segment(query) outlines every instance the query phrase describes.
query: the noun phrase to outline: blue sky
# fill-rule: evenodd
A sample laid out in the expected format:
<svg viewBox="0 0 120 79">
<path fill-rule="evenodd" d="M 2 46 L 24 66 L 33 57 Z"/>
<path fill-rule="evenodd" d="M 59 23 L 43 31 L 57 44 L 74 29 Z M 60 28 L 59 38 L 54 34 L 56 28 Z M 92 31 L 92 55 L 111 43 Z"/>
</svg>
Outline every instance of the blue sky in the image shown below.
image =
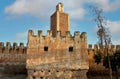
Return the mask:
<svg viewBox="0 0 120 79">
<path fill-rule="evenodd" d="M 66 14 L 67 13 L 69 13 L 70 17 L 70 30 L 72 35 L 74 35 L 74 31 L 87 32 L 88 38 L 88 43 L 91 44 L 91 43 L 94 44 L 98 42 L 96 33 L 97 29 L 96 24 L 93 20 L 95 18 L 90 8 L 88 7 L 91 5 L 95 5 L 102 9 L 103 9 L 103 15 L 108 18 L 107 19 L 108 24 L 107 26 L 109 29 L 111 33 L 112 37 L 112 43 L 115 44 L 120 44 L 120 35 L 119 37 L 120 29 L 120 0 L 1 0 L 0 3 L 0 41 L 3 42 L 14 42 L 21 43 L 19 42 L 27 43 L 27 33 L 29 29 L 33 29 L 37 35 L 37 30 L 43 30 L 43 35 L 46 35 L 47 30 L 51 29 L 50 28 L 50 16 L 55 12 L 56 6 L 59 3 L 57 2 L 62 2 L 64 6 Z"/>
</svg>

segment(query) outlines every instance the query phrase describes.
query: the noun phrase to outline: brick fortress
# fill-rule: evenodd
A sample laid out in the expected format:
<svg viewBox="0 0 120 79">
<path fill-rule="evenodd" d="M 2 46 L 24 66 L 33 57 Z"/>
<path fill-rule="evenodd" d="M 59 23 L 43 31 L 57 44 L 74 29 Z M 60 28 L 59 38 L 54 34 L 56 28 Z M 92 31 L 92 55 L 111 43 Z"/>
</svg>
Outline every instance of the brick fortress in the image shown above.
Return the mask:
<svg viewBox="0 0 120 79">
<path fill-rule="evenodd" d="M 74 33 L 74 36 L 71 36 L 70 31 L 69 15 L 66 13 L 64 13 L 64 7 L 62 3 L 60 3 L 56 6 L 56 10 L 55 12 L 51 17 L 51 27 L 50 31 L 47 31 L 47 36 L 42 36 L 42 31 L 40 30 L 38 31 L 38 35 L 34 35 L 34 32 L 31 30 L 29 30 L 28 35 L 28 44 L 27 51 L 26 66 L 28 73 L 28 79 L 75 79 L 86 79 L 86 72 L 88 71 L 89 67 L 88 62 L 87 43 L 87 36 L 85 32 L 84 32 L 80 34 L 78 31 Z"/>
<path fill-rule="evenodd" d="M 7 73 L 7 74 L 16 73 L 14 74 L 26 73 L 26 69 L 27 69 L 28 77 L 26 78 L 31 79 L 86 79 L 86 73 L 88 70 L 89 68 L 90 73 L 92 70 L 92 72 L 104 71 L 105 69 L 102 65 L 102 64 L 97 65 L 94 61 L 94 59 L 93 57 L 97 50 L 104 50 L 104 48 L 102 48 L 96 45 L 95 44 L 93 49 L 92 46 L 93 45 L 88 45 L 88 49 L 87 46 L 87 36 L 85 32 L 81 33 L 78 31 L 74 33 L 74 36 L 71 36 L 70 31 L 70 26 L 69 15 L 66 13 L 64 13 L 64 7 L 62 3 L 60 3 L 56 6 L 56 10 L 55 12 L 51 17 L 51 29 L 48 31 L 46 36 L 43 36 L 41 30 L 38 31 L 38 35 L 34 35 L 34 32 L 31 30 L 29 30 L 28 35 L 28 43 L 26 48 L 22 42 L 18 47 L 17 43 L 13 43 L 13 45 L 12 46 L 10 42 L 7 42 L 5 46 L 3 42 L 0 42 L 0 74 Z M 112 54 L 117 50 L 120 50 L 120 45 L 111 45 L 113 46 L 109 46 L 109 53 Z"/>
</svg>

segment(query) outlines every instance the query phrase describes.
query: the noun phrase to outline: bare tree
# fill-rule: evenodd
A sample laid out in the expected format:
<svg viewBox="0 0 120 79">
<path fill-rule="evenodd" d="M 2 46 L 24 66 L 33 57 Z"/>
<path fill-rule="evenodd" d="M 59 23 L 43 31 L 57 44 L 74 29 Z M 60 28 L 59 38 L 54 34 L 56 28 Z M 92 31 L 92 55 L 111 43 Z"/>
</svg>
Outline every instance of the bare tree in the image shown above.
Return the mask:
<svg viewBox="0 0 120 79">
<path fill-rule="evenodd" d="M 111 69 L 111 62 L 110 62 L 110 59 L 108 55 L 110 54 L 108 53 L 108 47 L 111 44 L 111 35 L 110 35 L 109 29 L 105 27 L 107 25 L 107 21 L 106 21 L 105 17 L 102 16 L 103 10 L 102 9 L 100 9 L 98 7 L 91 6 L 92 9 L 94 13 L 94 16 L 95 16 L 95 21 L 97 23 L 97 26 L 98 26 L 98 31 L 97 31 L 98 39 L 99 39 L 99 46 L 101 46 L 104 47 L 105 51 L 104 51 L 104 55 L 107 56 L 108 59 L 108 66 L 109 66 L 109 75 L 110 75 L 110 79 L 112 79 L 112 69 Z M 104 47 L 105 46 L 105 47 Z"/>
</svg>

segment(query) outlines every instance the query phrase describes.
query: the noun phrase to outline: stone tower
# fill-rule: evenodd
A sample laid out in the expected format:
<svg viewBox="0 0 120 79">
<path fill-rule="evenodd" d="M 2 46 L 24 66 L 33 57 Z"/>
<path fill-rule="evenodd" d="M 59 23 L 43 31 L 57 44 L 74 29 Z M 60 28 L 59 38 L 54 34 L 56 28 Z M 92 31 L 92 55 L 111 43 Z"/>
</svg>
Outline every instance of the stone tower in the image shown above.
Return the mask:
<svg viewBox="0 0 120 79">
<path fill-rule="evenodd" d="M 57 30 L 58 31 L 62 32 L 61 33 L 61 36 L 65 36 L 66 35 L 66 31 L 70 31 L 70 26 L 69 15 L 66 13 L 64 13 L 64 7 L 62 3 L 58 3 L 58 5 L 56 7 L 56 11 L 55 12 L 51 17 L 51 24 L 52 36 L 55 37 L 56 37 Z"/>
<path fill-rule="evenodd" d="M 28 78 L 26 79 L 87 79 L 86 74 L 89 68 L 88 58 L 87 47 L 87 36 L 86 32 L 79 33 L 81 32 L 77 31 L 74 34 L 74 36 L 72 36 L 69 30 L 69 15 L 65 13 L 64 12 L 64 8 L 62 3 L 59 3 L 56 7 L 56 11 L 51 17 L 51 30 L 47 31 L 47 35 L 45 36 L 42 35 L 42 31 L 40 30 L 38 31 L 38 35 L 34 35 L 34 32 L 31 30 L 29 30 L 28 35 L 28 42 L 27 51 L 26 66 L 28 74 Z"/>
</svg>

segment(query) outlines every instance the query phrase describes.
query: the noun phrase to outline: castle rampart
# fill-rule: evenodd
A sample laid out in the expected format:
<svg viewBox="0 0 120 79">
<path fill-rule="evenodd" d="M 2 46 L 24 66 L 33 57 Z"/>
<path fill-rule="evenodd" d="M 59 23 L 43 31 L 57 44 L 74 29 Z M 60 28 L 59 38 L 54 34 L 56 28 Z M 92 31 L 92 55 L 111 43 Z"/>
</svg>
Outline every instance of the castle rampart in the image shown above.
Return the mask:
<svg viewBox="0 0 120 79">
<path fill-rule="evenodd" d="M 12 47 L 10 42 L 5 43 L 7 44 L 6 45 L 5 47 L 3 42 L 0 42 L 0 64 L 1 64 L 5 63 L 3 64 L 9 63 L 9 64 L 22 63 L 20 64 L 24 63 L 25 64 L 26 59 L 26 55 L 27 49 L 28 48 L 24 47 L 23 43 L 20 43 L 19 47 L 17 44 L 17 43 L 14 42 Z"/>
<path fill-rule="evenodd" d="M 39 74 L 39 73 L 39 71 L 44 70 L 50 70 L 50 72 L 52 68 L 54 70 L 58 69 L 58 71 L 69 70 L 70 73 L 72 73 L 71 70 L 75 70 L 76 72 L 76 73 L 81 70 L 85 70 L 89 69 L 88 60 L 87 55 L 88 57 L 87 48 L 87 36 L 85 32 L 81 33 L 81 35 L 79 31 L 78 31 L 74 33 L 74 37 L 73 35 L 72 37 L 69 31 L 66 32 L 66 36 L 61 36 L 61 32 L 59 31 L 57 31 L 56 37 L 52 37 L 52 31 L 47 31 L 47 35 L 46 36 L 42 36 L 42 31 L 38 31 L 38 35 L 34 35 L 34 32 L 31 30 L 29 30 L 28 35 L 28 40 L 27 57 L 27 63 L 26 67 L 28 71 L 28 74 L 33 74 L 28 76 L 28 77 L 33 76 L 35 76 L 33 71 L 34 71 L 35 69 L 36 73 L 40 75 L 38 76 L 43 76 L 45 78 L 50 76 L 52 75 L 47 76 L 43 75 Z M 54 77 L 56 76 L 55 74 Z"/>
<path fill-rule="evenodd" d="M 5 54 L 9 53 L 20 54 L 25 54 L 27 50 L 27 48 L 23 46 L 25 45 L 22 43 L 20 43 L 19 47 L 15 41 L 13 44 L 13 45 L 12 47 L 10 42 L 5 43 L 7 44 L 6 45 L 5 47 L 3 42 L 0 42 L 0 53 L 5 53 L 3 54 L 7 53 Z"/>
<path fill-rule="evenodd" d="M 93 62 L 92 63 L 92 64 L 95 63 L 94 60 L 94 56 L 100 49 L 101 53 L 103 53 L 103 55 L 107 55 L 104 53 L 105 51 L 105 47 L 106 46 L 102 47 L 96 44 L 92 45 L 93 44 L 89 44 L 87 50 L 88 48 L 89 59 L 89 63 Z M 112 55 L 113 54 L 114 54 L 116 50 L 120 50 L 120 45 L 109 45 L 107 46 L 108 48 L 108 53 Z"/>
<path fill-rule="evenodd" d="M 102 50 L 102 51 L 104 54 L 103 50 L 105 50 L 105 46 L 102 47 L 96 44 L 92 45 L 93 44 L 89 44 L 88 47 L 88 53 L 90 51 L 97 52 L 98 50 Z M 120 45 L 108 45 L 107 47 L 109 51 L 108 53 L 111 54 L 115 53 L 116 50 L 120 50 Z"/>
<path fill-rule="evenodd" d="M 91 74 L 93 73 L 93 74 L 97 74 L 98 75 L 98 74 L 102 74 L 103 76 L 104 74 L 110 74 L 108 73 L 109 71 L 103 66 L 103 64 L 101 60 L 101 63 L 97 64 L 97 63 L 95 63 L 94 55 L 97 54 L 98 51 L 100 50 L 103 55 L 107 55 L 105 54 L 105 50 L 106 49 L 105 46 L 102 47 L 102 46 L 100 46 L 96 44 L 95 45 L 90 44 L 88 45 L 88 53 L 89 55 L 88 55 L 88 58 L 89 58 L 89 72 Z M 116 50 L 120 50 L 120 45 L 110 45 L 106 47 L 108 48 L 108 53 L 112 55 L 115 53 Z M 97 73 L 99 73 L 97 74 Z"/>
</svg>

